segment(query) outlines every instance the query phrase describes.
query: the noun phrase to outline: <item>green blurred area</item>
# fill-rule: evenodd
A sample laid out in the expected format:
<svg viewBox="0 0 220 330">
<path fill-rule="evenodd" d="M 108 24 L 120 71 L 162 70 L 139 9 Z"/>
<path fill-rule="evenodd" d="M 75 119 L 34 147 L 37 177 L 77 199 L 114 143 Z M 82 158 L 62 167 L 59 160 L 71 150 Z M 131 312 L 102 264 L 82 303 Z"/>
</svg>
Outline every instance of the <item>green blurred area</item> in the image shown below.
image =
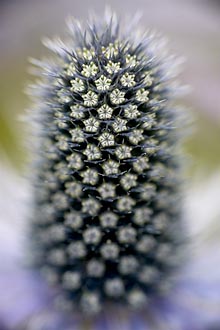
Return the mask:
<svg viewBox="0 0 220 330">
<path fill-rule="evenodd" d="M 208 116 L 202 115 L 197 113 L 197 115 L 193 125 L 194 132 L 186 138 L 185 148 L 186 152 L 193 158 L 191 163 L 190 170 L 194 172 L 196 171 L 200 171 L 204 174 L 212 174 L 209 172 L 214 172 L 220 170 L 220 122 L 211 118 L 206 117 Z"/>
<path fill-rule="evenodd" d="M 27 78 L 24 73 L 22 65 L 18 65 L 14 68 L 5 66 L 3 70 L 0 71 L 0 140 L 0 157 L 8 159 L 15 169 L 20 170 L 25 163 L 27 150 L 26 152 L 24 145 L 24 141 L 28 138 L 25 134 L 25 127 L 20 118 L 21 115 L 24 114 L 24 110 L 27 104 L 27 99 L 23 93 L 25 81 Z"/>
</svg>

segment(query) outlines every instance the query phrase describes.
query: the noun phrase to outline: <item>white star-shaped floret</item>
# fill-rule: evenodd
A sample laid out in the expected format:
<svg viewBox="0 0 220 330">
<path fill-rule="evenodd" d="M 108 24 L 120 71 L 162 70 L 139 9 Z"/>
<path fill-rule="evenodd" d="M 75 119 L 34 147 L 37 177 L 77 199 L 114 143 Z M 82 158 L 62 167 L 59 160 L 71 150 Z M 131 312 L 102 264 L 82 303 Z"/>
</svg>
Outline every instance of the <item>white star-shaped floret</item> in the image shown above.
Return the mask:
<svg viewBox="0 0 220 330">
<path fill-rule="evenodd" d="M 66 166 L 66 162 L 62 161 L 58 163 L 54 166 L 55 172 L 55 176 L 60 180 L 66 181 L 69 177 L 69 170 Z M 47 183 L 48 187 L 52 185 L 52 186 L 56 183 L 56 179 L 51 176 L 49 176 L 47 180 L 49 181 Z M 46 171 L 45 173 L 47 173 Z M 57 189 L 57 186 L 56 187 Z"/>
<path fill-rule="evenodd" d="M 88 119 L 83 122 L 85 126 L 85 131 L 89 132 L 93 132 L 94 133 L 98 131 L 100 124 L 100 123 L 97 119 L 93 118 L 90 118 Z"/>
<path fill-rule="evenodd" d="M 76 153 L 72 153 L 71 155 L 67 156 L 68 165 L 66 165 L 70 168 L 72 168 L 78 170 L 82 168 L 83 167 L 83 163 L 81 155 Z"/>
<path fill-rule="evenodd" d="M 69 204 L 69 200 L 67 195 L 62 192 L 59 192 L 55 193 L 52 197 L 52 202 L 55 208 L 57 208 L 59 210 L 63 210 L 68 208 Z"/>
<path fill-rule="evenodd" d="M 105 266 L 104 263 L 96 259 L 91 259 L 87 264 L 86 270 L 89 275 L 89 276 L 97 278 L 98 277 L 102 277 L 103 274 L 105 270 Z"/>
<path fill-rule="evenodd" d="M 156 126 L 156 119 L 155 121 L 156 116 L 155 113 L 151 113 L 153 114 L 149 114 L 143 118 L 145 119 L 145 120 L 141 126 L 144 130 L 148 130 L 152 128 L 155 124 Z"/>
<path fill-rule="evenodd" d="M 110 95 L 110 99 L 112 103 L 113 104 L 117 105 L 123 103 L 125 100 L 125 93 L 119 90 L 120 89 L 116 89 L 112 91 Z"/>
<path fill-rule="evenodd" d="M 65 192 L 69 195 L 74 198 L 78 198 L 79 197 L 82 195 L 82 187 L 80 183 L 74 182 L 69 182 L 65 184 L 66 189 Z"/>
<path fill-rule="evenodd" d="M 148 139 L 144 142 L 146 142 L 146 146 L 145 146 L 144 150 L 148 155 L 152 155 L 156 153 L 157 152 L 159 147 L 158 146 L 158 141 L 156 139 L 150 138 L 152 139 Z"/>
<path fill-rule="evenodd" d="M 65 104 L 70 102 L 71 100 L 72 102 L 72 98 L 71 96 L 67 94 L 67 90 L 63 89 L 62 89 L 60 90 L 59 90 L 57 94 L 58 96 L 58 100 L 61 104 Z"/>
<path fill-rule="evenodd" d="M 80 303 L 80 307 L 82 310 L 84 312 L 91 315 L 97 314 L 101 309 L 101 306 L 99 294 L 97 292 L 93 292 L 85 291 L 82 295 L 82 296 L 79 303 Z"/>
<path fill-rule="evenodd" d="M 133 222 L 138 225 L 140 225 L 140 226 L 145 224 L 145 223 L 149 222 L 152 214 L 152 210 L 150 208 L 146 207 L 141 207 L 143 208 L 139 208 L 135 210 L 135 213 L 133 217 Z"/>
<path fill-rule="evenodd" d="M 102 53 L 105 57 L 109 59 L 113 57 L 113 56 L 117 56 L 118 54 L 118 42 L 113 43 L 115 44 L 111 43 L 106 47 L 102 47 Z"/>
<path fill-rule="evenodd" d="M 55 266 L 64 266 L 66 263 L 66 255 L 64 249 L 60 248 L 53 248 L 48 254 L 48 259 L 51 264 Z"/>
<path fill-rule="evenodd" d="M 124 228 L 120 228 L 118 232 L 118 239 L 120 243 L 129 244 L 135 243 L 136 239 L 136 237 L 137 233 L 135 229 L 131 227 L 122 227 Z"/>
<path fill-rule="evenodd" d="M 82 203 L 82 212 L 88 214 L 92 216 L 96 216 L 100 208 L 100 204 L 97 200 L 93 198 L 88 198 L 90 199 L 83 200 Z"/>
<path fill-rule="evenodd" d="M 106 175 L 118 174 L 119 172 L 119 163 L 116 162 L 112 160 L 109 160 L 105 162 L 102 166 L 103 169 Z"/>
<path fill-rule="evenodd" d="M 116 149 L 115 153 L 118 159 L 120 159 L 120 160 L 132 157 L 131 152 L 132 148 L 128 146 L 124 145 L 122 145 L 117 148 Z"/>
<path fill-rule="evenodd" d="M 140 307 L 145 305 L 147 301 L 147 298 L 144 292 L 139 289 L 132 289 L 128 294 L 128 295 L 127 299 L 131 307 L 136 309 L 140 308 Z"/>
<path fill-rule="evenodd" d="M 138 175 L 127 173 L 121 178 L 120 182 L 122 186 L 125 190 L 129 190 L 131 188 L 136 186 L 137 184 L 137 176 Z"/>
<path fill-rule="evenodd" d="M 105 91 L 109 89 L 112 81 L 103 75 L 101 75 L 99 79 L 95 80 L 95 82 L 96 86 L 99 91 Z"/>
<path fill-rule="evenodd" d="M 84 47 L 82 53 L 82 54 L 85 59 L 89 61 L 93 59 L 95 55 L 95 50 L 92 48 L 89 49 Z"/>
<path fill-rule="evenodd" d="M 46 229 L 45 227 L 45 233 L 44 231 L 45 237 L 43 234 L 43 240 L 46 239 L 46 242 L 50 241 L 54 241 L 52 242 L 57 243 L 62 242 L 66 240 L 66 235 L 65 226 L 64 228 L 63 224 L 53 224 L 53 225 Z"/>
<path fill-rule="evenodd" d="M 103 183 L 98 189 L 98 190 L 100 194 L 103 199 L 114 198 L 116 196 L 115 191 L 115 185 L 110 183 Z"/>
<path fill-rule="evenodd" d="M 70 243 L 67 247 L 67 252 L 71 258 L 75 259 L 79 259 L 85 257 L 86 253 L 86 248 L 82 241 L 77 241 Z"/>
<path fill-rule="evenodd" d="M 90 227 L 92 228 L 87 228 L 83 233 L 83 238 L 85 243 L 88 244 L 92 244 L 96 245 L 100 242 L 102 235 L 100 229 L 97 227 Z"/>
<path fill-rule="evenodd" d="M 123 295 L 124 291 L 124 284 L 121 278 L 112 278 L 114 279 L 109 279 L 105 281 L 104 286 L 104 290 L 107 295 L 111 297 L 117 298 Z"/>
<path fill-rule="evenodd" d="M 113 228 L 117 225 L 118 217 L 116 214 L 110 211 L 107 211 L 103 213 L 100 217 L 100 223 L 103 228 L 109 227 L 107 228 Z"/>
<path fill-rule="evenodd" d="M 138 266 L 138 262 L 136 258 L 134 256 L 130 255 L 131 256 L 127 255 L 121 258 L 119 262 L 118 267 L 119 272 L 123 274 L 124 275 L 132 274 L 133 273 L 137 270 Z"/>
<path fill-rule="evenodd" d="M 138 252 L 145 253 L 149 252 L 150 251 L 154 248 L 155 248 L 156 244 L 157 244 L 155 239 L 151 236 L 145 235 L 143 235 L 138 242 L 135 247 L 135 248 Z"/>
<path fill-rule="evenodd" d="M 100 119 L 104 119 L 105 120 L 107 119 L 111 119 L 113 111 L 113 109 L 106 104 L 104 104 L 104 105 L 100 107 L 97 111 Z"/>
<path fill-rule="evenodd" d="M 67 151 L 70 147 L 68 138 L 65 136 L 61 135 L 60 137 L 59 135 L 58 142 L 56 144 L 59 149 L 63 151 Z"/>
<path fill-rule="evenodd" d="M 148 201 L 156 195 L 156 186 L 154 184 L 150 183 L 146 183 L 141 186 L 141 198 L 144 200 Z"/>
<path fill-rule="evenodd" d="M 147 73 L 144 78 L 144 83 L 146 86 L 147 87 L 151 86 L 153 82 L 153 80 L 150 74 L 148 73 Z"/>
<path fill-rule="evenodd" d="M 66 290 L 67 289 L 74 290 L 79 288 L 81 284 L 81 277 L 79 272 L 68 271 L 66 272 L 65 272 L 62 278 L 62 284 Z"/>
<path fill-rule="evenodd" d="M 66 67 L 66 72 L 68 76 L 73 76 L 74 75 L 76 71 L 76 67 L 74 62 L 70 62 Z"/>
<path fill-rule="evenodd" d="M 90 91 L 86 94 L 82 95 L 82 96 L 84 100 L 84 105 L 88 106 L 88 107 L 92 106 L 96 106 L 98 102 L 98 95 L 92 91 Z"/>
<path fill-rule="evenodd" d="M 71 137 L 71 141 L 73 142 L 77 142 L 80 143 L 84 142 L 85 138 L 84 139 L 84 134 L 81 128 L 77 127 L 79 128 L 77 128 L 70 130 Z"/>
<path fill-rule="evenodd" d="M 136 162 L 133 163 L 133 167 L 136 172 L 138 173 L 142 173 L 142 172 L 150 167 L 149 162 L 149 158 L 147 156 L 143 156 L 139 158 L 138 158 Z"/>
<path fill-rule="evenodd" d="M 70 82 L 72 86 L 70 89 L 72 90 L 70 91 L 77 92 L 83 92 L 85 88 L 83 80 L 79 79 L 80 78 L 76 78 L 70 81 Z"/>
<path fill-rule="evenodd" d="M 106 71 L 110 74 L 112 74 L 117 73 L 120 69 L 120 62 L 115 62 L 109 61 L 105 67 Z"/>
<path fill-rule="evenodd" d="M 83 69 L 81 73 L 83 73 L 81 74 L 88 78 L 93 77 L 97 74 L 98 70 L 98 69 L 97 65 L 93 62 L 91 62 L 91 63 L 87 65 L 88 64 L 83 64 Z"/>
<path fill-rule="evenodd" d="M 122 132 L 127 130 L 126 123 L 127 125 L 127 120 L 122 119 L 120 118 L 116 118 L 116 119 L 112 125 L 113 128 L 116 133 Z"/>
<path fill-rule="evenodd" d="M 137 65 L 137 56 L 135 55 L 131 56 L 133 55 L 128 54 L 126 57 L 126 63 L 127 67 L 133 68 L 134 67 Z"/>
<path fill-rule="evenodd" d="M 100 150 L 97 146 L 92 144 L 88 144 L 86 149 L 83 152 L 83 154 L 87 156 L 88 160 L 94 160 L 99 159 L 101 158 L 101 154 Z"/>
<path fill-rule="evenodd" d="M 157 281 L 160 275 L 158 269 L 152 266 L 144 266 L 142 270 L 139 272 L 138 277 L 139 281 L 145 284 L 149 284 L 153 282 Z"/>
<path fill-rule="evenodd" d="M 127 87 L 131 87 L 135 86 L 136 83 L 134 79 L 135 77 L 135 75 L 133 74 L 129 74 L 127 71 L 122 77 L 120 80 L 122 85 L 122 86 Z"/>
<path fill-rule="evenodd" d="M 81 173 L 81 175 L 83 178 L 83 183 L 89 184 L 91 185 L 95 185 L 98 181 L 99 176 L 97 171 L 94 169 L 93 169 L 90 168 L 85 171 Z"/>
<path fill-rule="evenodd" d="M 109 147 L 114 145 L 115 143 L 114 139 L 114 135 L 111 134 L 107 132 L 105 132 L 101 134 L 98 138 L 98 140 L 99 140 L 102 147 Z"/>
<path fill-rule="evenodd" d="M 100 252 L 103 258 L 107 260 L 114 260 L 118 257 L 119 253 L 120 250 L 118 245 L 114 243 L 109 242 L 103 244 L 100 250 Z"/>
<path fill-rule="evenodd" d="M 140 116 L 141 113 L 137 110 L 137 105 L 129 105 L 129 106 L 125 108 L 124 112 L 124 116 L 129 119 L 135 119 L 139 116 Z"/>
<path fill-rule="evenodd" d="M 65 218 L 65 220 L 64 224 L 69 227 L 73 229 L 79 229 L 83 224 L 83 219 L 81 215 L 81 213 L 74 211 L 70 211 L 70 213 L 65 213 L 64 220 Z"/>
<path fill-rule="evenodd" d="M 70 106 L 71 111 L 70 116 L 76 119 L 81 119 L 85 117 L 84 111 L 82 110 L 84 110 L 81 105 L 77 104 L 76 105 Z"/>
<path fill-rule="evenodd" d="M 133 144 L 135 145 L 139 143 L 139 142 L 144 140 L 143 132 L 144 131 L 140 129 L 136 129 L 132 131 L 129 136 L 129 141 Z"/>
<path fill-rule="evenodd" d="M 149 91 L 144 89 L 144 88 L 140 89 L 139 89 L 136 94 L 136 97 L 137 101 L 142 102 L 147 102 L 149 99 L 148 94 L 149 96 Z"/>
</svg>

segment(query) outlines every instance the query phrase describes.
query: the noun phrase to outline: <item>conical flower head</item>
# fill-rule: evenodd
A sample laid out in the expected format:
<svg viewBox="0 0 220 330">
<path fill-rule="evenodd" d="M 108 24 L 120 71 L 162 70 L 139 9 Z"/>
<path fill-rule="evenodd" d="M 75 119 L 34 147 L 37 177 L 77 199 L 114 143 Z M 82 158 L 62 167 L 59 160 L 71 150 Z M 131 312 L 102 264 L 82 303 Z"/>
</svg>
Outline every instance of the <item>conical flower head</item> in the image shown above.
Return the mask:
<svg viewBox="0 0 220 330">
<path fill-rule="evenodd" d="M 178 204 L 178 158 L 175 152 L 176 137 L 174 133 L 175 110 L 172 105 L 174 94 L 170 80 L 174 75 L 172 69 L 175 65 L 173 58 L 163 55 L 160 41 L 148 34 L 137 39 L 129 32 L 123 34 L 118 23 L 112 18 L 102 23 L 98 22 L 83 29 L 77 22 L 70 23 L 70 39 L 67 43 L 47 41 L 47 46 L 57 54 L 53 62 L 33 62 L 42 68 L 39 74 L 42 79 L 35 87 L 35 102 L 37 106 L 37 117 L 36 121 L 39 125 L 38 154 L 35 165 L 33 235 L 38 264 L 50 282 L 56 283 L 61 289 L 62 295 L 70 306 L 77 305 L 81 310 L 95 314 L 107 302 L 126 304 L 135 308 L 143 306 L 150 297 L 163 287 L 169 274 L 175 263 L 176 249 L 178 244 L 177 233 L 180 229 L 180 212 Z"/>
</svg>

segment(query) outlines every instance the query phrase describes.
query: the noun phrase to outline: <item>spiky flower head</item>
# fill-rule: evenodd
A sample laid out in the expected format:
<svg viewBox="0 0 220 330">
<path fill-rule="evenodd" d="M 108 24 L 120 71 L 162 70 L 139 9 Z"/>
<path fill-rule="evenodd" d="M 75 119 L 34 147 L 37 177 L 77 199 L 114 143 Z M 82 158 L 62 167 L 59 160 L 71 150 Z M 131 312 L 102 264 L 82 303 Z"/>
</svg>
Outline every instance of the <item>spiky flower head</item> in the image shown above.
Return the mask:
<svg viewBox="0 0 220 330">
<path fill-rule="evenodd" d="M 42 69 L 38 72 L 40 80 L 32 91 L 35 96 L 36 111 L 40 134 L 38 138 L 38 155 L 35 163 L 34 190 L 33 238 L 35 242 L 36 262 L 49 281 L 61 288 L 62 301 L 71 308 L 79 308 L 82 312 L 96 313 L 109 302 L 123 304 L 136 308 L 143 307 L 150 298 L 164 287 L 176 260 L 176 249 L 179 243 L 178 234 L 181 230 L 180 211 L 178 200 L 179 183 L 178 158 L 175 152 L 176 138 L 174 130 L 177 109 L 173 108 L 173 103 L 175 91 L 171 82 L 173 75 L 174 59 L 162 51 L 162 42 L 151 34 L 135 37 L 137 31 L 123 32 L 114 16 L 103 22 L 98 21 L 83 28 L 76 22 L 69 23 L 70 37 L 67 42 L 45 42 L 56 55 L 52 61 L 32 61 Z"/>
</svg>

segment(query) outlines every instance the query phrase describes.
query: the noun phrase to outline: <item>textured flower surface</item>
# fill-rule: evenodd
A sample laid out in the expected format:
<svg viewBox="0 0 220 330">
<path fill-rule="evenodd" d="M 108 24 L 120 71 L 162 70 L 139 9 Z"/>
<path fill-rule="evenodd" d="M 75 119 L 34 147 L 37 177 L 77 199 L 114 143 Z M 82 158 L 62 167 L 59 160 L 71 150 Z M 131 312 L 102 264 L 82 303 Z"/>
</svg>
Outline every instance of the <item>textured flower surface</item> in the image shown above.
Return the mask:
<svg viewBox="0 0 220 330">
<path fill-rule="evenodd" d="M 20 179 L 12 172 L 1 166 L 0 174 L 1 178 L 0 200 L 1 212 L 0 232 L 1 250 L 0 281 L 0 330 L 7 330 L 109 330 L 113 329 L 138 330 L 218 330 L 220 322 L 219 310 L 220 302 L 219 294 L 220 286 L 220 271 L 218 267 L 220 260 L 218 239 L 215 243 L 207 239 L 210 224 L 220 213 L 218 196 L 220 175 L 216 175 L 210 180 L 200 186 L 189 190 L 184 206 L 189 227 L 195 222 L 197 226 L 192 225 L 191 236 L 194 243 L 190 250 L 190 255 L 185 265 L 177 274 L 175 286 L 162 297 L 156 298 L 141 311 L 126 311 L 118 308 L 114 310 L 108 309 L 91 321 L 79 317 L 78 313 L 72 312 L 71 316 L 67 313 L 58 311 L 53 305 L 53 300 L 55 295 L 54 290 L 49 289 L 45 282 L 38 272 L 27 269 L 24 264 L 26 257 L 26 244 L 24 244 L 24 237 L 28 226 L 26 205 L 30 202 L 30 189 L 25 181 Z M 206 204 L 211 205 L 208 211 Z"/>
<path fill-rule="evenodd" d="M 13 262 L 1 272 L 1 283 L 0 316 L 6 329 L 36 330 L 111 329 L 134 329 L 164 330 L 202 329 L 207 324 L 218 320 L 219 299 L 211 287 L 194 279 L 186 265 L 181 272 L 177 265 L 181 262 L 178 251 L 184 237 L 179 194 L 180 184 L 179 157 L 176 152 L 177 136 L 175 128 L 178 109 L 172 105 L 177 91 L 171 80 L 176 76 L 176 60 L 163 51 L 163 41 L 150 34 L 137 36 L 138 30 L 133 37 L 131 31 L 122 31 L 115 17 L 111 15 L 102 22 L 98 20 L 84 28 L 77 22 L 69 23 L 70 37 L 68 41 L 46 41 L 47 46 L 57 55 L 52 61 L 32 61 L 41 69 L 36 71 L 41 80 L 30 90 L 35 99 L 34 123 L 38 123 L 33 174 L 34 196 L 30 210 L 32 217 L 31 239 L 33 243 L 31 249 L 34 263 L 40 272 L 26 269 Z M 170 276 L 174 272 L 177 276 L 175 283 L 169 290 Z M 52 286 L 50 289 L 43 278 Z"/>
<path fill-rule="evenodd" d="M 166 56 L 155 47 L 162 42 L 149 33 L 138 38 L 122 31 L 120 25 L 115 17 L 111 15 L 111 19 L 82 27 L 76 22 L 69 23 L 70 41 L 59 45 L 54 42 L 46 41 L 47 46 L 56 53 L 55 65 L 32 61 L 41 67 L 40 74 L 45 76 L 35 87 L 38 96 L 36 102 L 40 136 L 35 165 L 34 190 L 33 240 L 35 241 L 36 261 L 48 281 L 58 285 L 62 290 L 61 304 L 88 314 L 97 313 L 109 303 L 127 305 L 136 309 L 144 306 L 151 297 L 166 286 L 167 279 L 177 260 L 177 247 L 180 242 L 181 221 L 179 201 L 179 161 L 175 149 L 177 138 L 174 130 L 178 109 L 173 106 L 174 97 L 171 81 L 175 74 L 170 65 L 171 57 Z"/>
</svg>

